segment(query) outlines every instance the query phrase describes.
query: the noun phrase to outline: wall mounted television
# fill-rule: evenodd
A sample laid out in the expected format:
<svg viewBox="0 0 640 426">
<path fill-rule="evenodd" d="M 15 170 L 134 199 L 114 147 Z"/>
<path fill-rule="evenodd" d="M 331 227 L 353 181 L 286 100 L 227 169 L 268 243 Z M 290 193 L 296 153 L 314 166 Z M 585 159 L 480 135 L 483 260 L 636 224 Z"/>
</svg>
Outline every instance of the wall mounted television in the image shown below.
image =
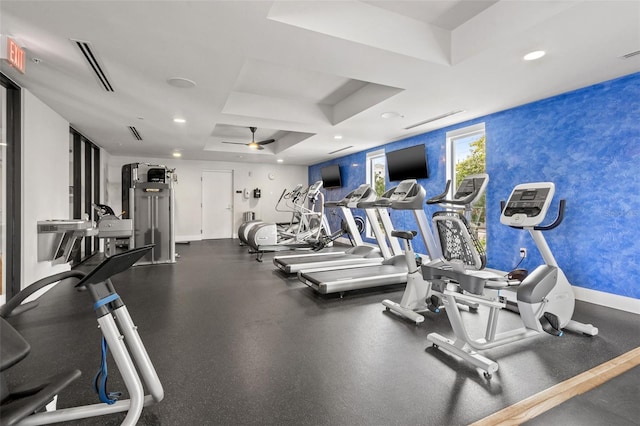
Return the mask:
<svg viewBox="0 0 640 426">
<path fill-rule="evenodd" d="M 408 179 L 420 179 L 429 177 L 426 149 L 425 145 L 422 144 L 386 153 L 386 159 L 389 181 L 400 181 Z"/>
<path fill-rule="evenodd" d="M 323 182 L 323 187 L 328 189 L 333 188 L 339 188 L 342 186 L 341 181 L 341 177 L 339 165 L 330 165 L 332 166 L 323 167 L 321 170 L 321 178 Z"/>
</svg>

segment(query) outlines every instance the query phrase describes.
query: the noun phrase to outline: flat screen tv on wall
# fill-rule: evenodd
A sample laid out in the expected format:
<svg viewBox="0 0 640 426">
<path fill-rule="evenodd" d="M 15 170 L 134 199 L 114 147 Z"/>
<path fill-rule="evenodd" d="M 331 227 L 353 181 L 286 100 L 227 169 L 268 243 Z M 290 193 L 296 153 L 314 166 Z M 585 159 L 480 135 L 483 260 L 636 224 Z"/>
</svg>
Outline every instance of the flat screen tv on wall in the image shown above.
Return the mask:
<svg viewBox="0 0 640 426">
<path fill-rule="evenodd" d="M 321 170 L 321 178 L 323 182 L 323 187 L 328 189 L 333 188 L 337 188 L 341 187 L 341 177 L 339 165 L 330 165 L 332 166 L 323 167 Z"/>
<path fill-rule="evenodd" d="M 400 181 L 408 179 L 420 179 L 429 177 L 425 145 L 418 145 L 386 153 L 386 159 L 389 181 Z"/>
</svg>

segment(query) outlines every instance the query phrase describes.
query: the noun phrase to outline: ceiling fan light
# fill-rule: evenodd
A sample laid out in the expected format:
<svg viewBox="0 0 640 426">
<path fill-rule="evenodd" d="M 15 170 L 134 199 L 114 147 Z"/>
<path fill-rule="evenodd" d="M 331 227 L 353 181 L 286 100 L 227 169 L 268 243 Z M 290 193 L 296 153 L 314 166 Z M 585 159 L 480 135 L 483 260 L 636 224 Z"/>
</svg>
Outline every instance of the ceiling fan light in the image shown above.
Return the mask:
<svg viewBox="0 0 640 426">
<path fill-rule="evenodd" d="M 254 149 L 259 149 L 259 145 L 254 141 L 253 141 L 247 145 L 249 148 Z"/>
</svg>

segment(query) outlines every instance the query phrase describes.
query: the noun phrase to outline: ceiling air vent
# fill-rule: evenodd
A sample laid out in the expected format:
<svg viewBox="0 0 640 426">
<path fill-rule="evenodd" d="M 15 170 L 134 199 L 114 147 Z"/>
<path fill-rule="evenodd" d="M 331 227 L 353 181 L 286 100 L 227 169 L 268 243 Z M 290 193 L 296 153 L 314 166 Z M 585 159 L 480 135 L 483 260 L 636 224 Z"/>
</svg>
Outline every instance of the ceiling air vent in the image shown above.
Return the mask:
<svg viewBox="0 0 640 426">
<path fill-rule="evenodd" d="M 404 128 L 405 130 L 409 130 L 416 127 L 432 122 L 460 113 L 465 112 L 465 110 L 454 110 L 456 111 L 451 111 L 447 113 L 428 119 L 412 125 Z"/>
<path fill-rule="evenodd" d="M 629 59 L 636 56 L 640 55 L 640 50 L 636 50 L 638 51 L 631 52 L 621 56 L 620 58 L 623 59 Z"/>
<path fill-rule="evenodd" d="M 346 146 L 348 147 L 344 147 L 334 151 L 327 153 L 330 154 L 334 154 L 348 149 L 354 147 L 352 146 Z"/>
<path fill-rule="evenodd" d="M 143 139 L 142 137 L 138 131 L 134 126 L 128 126 L 128 127 L 135 139 L 139 140 L 137 141 L 142 141 Z"/>
<path fill-rule="evenodd" d="M 72 40 L 80 50 L 83 56 L 94 73 L 100 84 L 106 91 L 110 92 L 114 92 L 113 87 L 107 77 L 103 67 L 98 60 L 97 56 L 92 49 L 91 44 L 85 41 L 76 40 Z"/>
</svg>

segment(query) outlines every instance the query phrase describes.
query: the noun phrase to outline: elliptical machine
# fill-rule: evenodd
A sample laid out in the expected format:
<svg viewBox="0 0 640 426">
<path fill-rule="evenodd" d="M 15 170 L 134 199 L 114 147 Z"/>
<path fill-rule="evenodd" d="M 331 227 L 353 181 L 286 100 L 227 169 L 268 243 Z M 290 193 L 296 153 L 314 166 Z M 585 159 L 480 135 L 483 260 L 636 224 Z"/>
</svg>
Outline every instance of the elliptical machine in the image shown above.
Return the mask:
<svg viewBox="0 0 640 426">
<path fill-rule="evenodd" d="M 540 225 L 545 218 L 555 191 L 555 184 L 548 182 L 517 185 L 513 190 L 501 214 L 501 223 L 519 229 L 526 229 L 532 237 L 545 262 L 525 278 L 517 288 L 517 304 L 523 327 L 497 334 L 497 326 L 500 310 L 507 306 L 500 292 L 510 284 L 504 276 L 469 270 L 465 262 L 447 260 L 445 265 L 422 265 L 423 277 L 431 282 L 433 287 L 442 291 L 444 305 L 454 333 L 454 339 L 448 339 L 437 333 L 430 333 L 426 338 L 435 348 L 456 355 L 483 371 L 485 378 L 490 379 L 498 369 L 498 363 L 475 352 L 522 340 L 545 332 L 554 336 L 562 336 L 565 329 L 591 336 L 597 335 L 598 329 L 592 325 L 572 321 L 575 299 L 571 286 L 556 261 L 542 233 L 558 226 L 563 221 L 565 201 L 561 199 L 557 218 L 549 225 Z M 458 310 L 453 307 L 461 301 L 474 302 L 490 309 L 484 336 L 478 339 L 471 337 Z M 476 248 L 465 232 L 451 234 L 447 241 L 478 257 Z M 451 228 L 465 228 L 465 224 L 457 218 L 452 217 L 447 219 Z M 453 234 L 457 236 L 454 242 Z"/>
<path fill-rule="evenodd" d="M 282 231 L 288 230 L 297 224 L 299 220 L 297 204 L 304 201 L 304 197 L 307 190 L 303 191 L 303 184 L 298 184 L 290 191 L 284 189 L 275 206 L 275 210 L 279 212 L 288 212 L 293 215 L 288 224 L 282 226 Z M 238 229 L 238 236 L 241 246 L 249 245 L 248 236 L 252 228 L 256 226 L 264 223 L 261 219 L 256 219 L 243 222 Z M 279 205 L 284 201 L 286 204 L 286 208 L 282 209 Z"/>
<path fill-rule="evenodd" d="M 262 223 L 251 228 L 247 237 L 250 253 L 255 253 L 257 261 L 261 262 L 263 253 L 283 250 L 306 249 L 312 248 L 314 243 L 323 235 L 331 234 L 328 222 L 324 212 L 324 195 L 321 191 L 322 181 L 320 180 L 311 185 L 306 192 L 302 202 L 296 204 L 295 216 L 299 218 L 298 224 L 292 225 L 288 231 L 279 231 L 276 223 Z"/>
</svg>

